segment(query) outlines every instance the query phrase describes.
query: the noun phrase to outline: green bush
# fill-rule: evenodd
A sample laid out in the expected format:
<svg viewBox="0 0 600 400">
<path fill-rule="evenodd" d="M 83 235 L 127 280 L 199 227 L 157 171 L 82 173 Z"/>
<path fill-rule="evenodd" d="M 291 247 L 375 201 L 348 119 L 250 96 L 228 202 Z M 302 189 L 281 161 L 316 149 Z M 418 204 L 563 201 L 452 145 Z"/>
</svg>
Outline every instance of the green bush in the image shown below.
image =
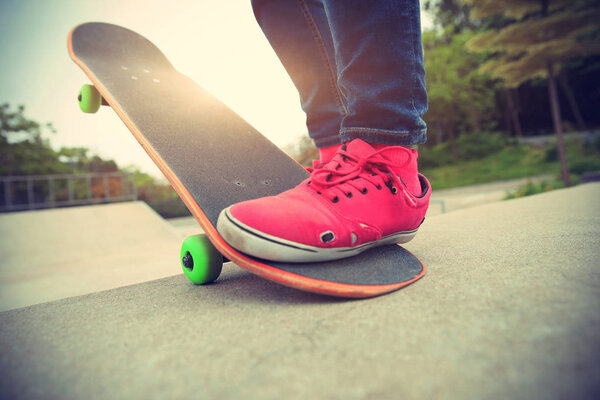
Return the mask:
<svg viewBox="0 0 600 400">
<path fill-rule="evenodd" d="M 511 192 L 508 192 L 504 199 L 506 200 L 511 199 L 519 198 L 532 195 L 550 191 L 555 189 L 565 187 L 558 181 L 551 183 L 544 180 L 536 184 L 529 180 L 526 184 Z"/>
<path fill-rule="evenodd" d="M 451 164 L 455 161 L 451 153 L 450 144 L 447 142 L 435 146 L 432 148 L 428 149 L 424 147 L 420 147 L 419 152 L 419 168 L 433 168 Z"/>
<path fill-rule="evenodd" d="M 548 146 L 545 150 L 545 161 L 550 162 L 554 162 L 558 161 L 558 152 L 556 143 L 555 142 L 548 145 Z"/>
<path fill-rule="evenodd" d="M 600 153 L 600 135 L 598 135 L 593 141 L 591 145 L 591 149 L 595 150 L 596 152 Z"/>
<path fill-rule="evenodd" d="M 507 138 L 500 133 L 494 132 L 482 132 L 478 133 L 468 133 L 463 134 L 457 139 L 456 144 L 459 162 L 481 159 L 504 149 L 509 143 Z M 429 148 L 421 147 L 419 157 L 419 164 L 421 168 L 433 168 L 457 163 L 453 156 L 449 141 Z"/>
<path fill-rule="evenodd" d="M 184 217 L 191 216 L 191 214 L 181 199 L 175 194 L 172 198 L 155 200 L 156 199 L 152 199 L 146 200 L 146 203 L 152 208 L 160 215 L 164 218 L 169 218 Z"/>
<path fill-rule="evenodd" d="M 596 171 L 600 171 L 600 152 L 598 148 L 600 142 L 600 138 L 586 145 L 580 138 L 571 139 L 566 141 L 566 147 L 567 159 L 569 170 L 572 174 L 580 175 L 585 172 Z M 558 152 L 556 142 L 554 139 L 545 149 L 545 160 L 548 162 L 558 162 Z"/>
<path fill-rule="evenodd" d="M 596 158 L 597 159 L 583 159 L 574 161 L 569 163 L 569 168 L 570 172 L 576 174 L 580 175 L 586 172 L 600 171 L 600 159 Z"/>
<path fill-rule="evenodd" d="M 565 138 L 565 145 L 568 159 L 575 159 L 582 156 L 597 155 L 600 151 L 600 136 L 593 141 L 589 142 L 579 137 L 575 137 Z M 554 162 L 558 161 L 558 152 L 556 139 L 552 139 L 545 149 L 545 160 L 549 162 Z"/>
<path fill-rule="evenodd" d="M 482 132 L 484 133 L 470 134 L 464 134 L 459 137 L 457 141 L 457 147 L 459 156 L 461 160 L 473 160 L 480 159 L 497 152 L 503 149 L 507 144 L 507 138 L 500 133 Z"/>
</svg>

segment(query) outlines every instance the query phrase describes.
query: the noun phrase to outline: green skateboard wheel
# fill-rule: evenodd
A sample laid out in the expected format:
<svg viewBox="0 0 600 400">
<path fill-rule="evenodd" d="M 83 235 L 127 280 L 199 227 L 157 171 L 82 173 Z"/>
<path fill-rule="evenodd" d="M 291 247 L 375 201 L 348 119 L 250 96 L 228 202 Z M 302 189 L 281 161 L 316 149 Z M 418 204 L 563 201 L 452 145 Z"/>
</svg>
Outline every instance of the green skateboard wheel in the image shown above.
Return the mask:
<svg viewBox="0 0 600 400">
<path fill-rule="evenodd" d="M 209 283 L 217 279 L 221 272 L 223 263 L 223 257 L 210 241 L 205 234 L 188 236 L 183 242 L 180 253 L 181 264 L 184 273 L 189 280 L 195 284 L 204 284 Z"/>
<path fill-rule="evenodd" d="M 92 85 L 84 84 L 81 89 L 78 96 L 79 105 L 81 110 L 86 113 L 96 113 L 99 109 L 102 104 L 102 97 L 96 88 Z"/>
</svg>

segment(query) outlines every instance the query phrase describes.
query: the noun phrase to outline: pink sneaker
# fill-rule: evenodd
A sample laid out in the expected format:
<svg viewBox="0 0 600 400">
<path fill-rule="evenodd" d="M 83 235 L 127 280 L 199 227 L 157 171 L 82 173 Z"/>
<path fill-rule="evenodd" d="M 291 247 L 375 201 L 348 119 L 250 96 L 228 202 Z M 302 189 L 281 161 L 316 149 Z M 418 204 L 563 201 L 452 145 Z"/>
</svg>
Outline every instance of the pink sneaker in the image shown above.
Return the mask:
<svg viewBox="0 0 600 400">
<path fill-rule="evenodd" d="M 398 146 L 392 146 L 377 150 L 362 140 L 356 139 L 341 148 L 330 162 L 314 170 L 309 178 L 295 188 L 277 195 L 238 203 L 223 210 L 218 218 L 217 229 L 225 241 L 240 251 L 260 258 L 286 262 L 308 262 L 332 260 L 353 256 L 372 247 L 394 243 L 405 243 L 412 239 L 425 217 L 431 192 L 429 183 L 425 177 L 417 172 L 417 151 Z"/>
</svg>

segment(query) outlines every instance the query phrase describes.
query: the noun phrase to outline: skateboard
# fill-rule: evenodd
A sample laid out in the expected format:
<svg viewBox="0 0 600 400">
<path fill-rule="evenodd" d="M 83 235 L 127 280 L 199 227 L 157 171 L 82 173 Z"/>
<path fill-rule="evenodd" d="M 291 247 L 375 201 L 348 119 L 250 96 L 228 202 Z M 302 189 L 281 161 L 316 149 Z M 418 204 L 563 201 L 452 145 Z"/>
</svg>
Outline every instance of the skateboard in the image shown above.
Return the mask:
<svg viewBox="0 0 600 400">
<path fill-rule="evenodd" d="M 273 144 L 243 119 L 189 78 L 177 71 L 159 49 L 144 37 L 126 28 L 106 23 L 85 23 L 72 29 L 68 36 L 68 49 L 70 56 L 92 83 L 83 86 L 78 97 L 80 108 L 85 112 L 94 113 L 104 104 L 113 109 L 168 180 L 205 232 L 185 238 L 179 256 L 184 274 L 195 284 L 211 283 L 219 277 L 223 262 L 230 261 L 254 274 L 280 284 L 306 291 L 333 296 L 353 298 L 371 297 L 394 291 L 415 282 L 425 274 L 425 267 L 412 253 L 397 245 L 388 245 L 372 249 L 350 258 L 317 263 L 285 263 L 262 260 L 239 252 L 227 244 L 219 235 L 215 227 L 219 213 L 229 205 L 245 200 L 277 194 L 294 187 L 309 176 L 306 170 Z"/>
</svg>

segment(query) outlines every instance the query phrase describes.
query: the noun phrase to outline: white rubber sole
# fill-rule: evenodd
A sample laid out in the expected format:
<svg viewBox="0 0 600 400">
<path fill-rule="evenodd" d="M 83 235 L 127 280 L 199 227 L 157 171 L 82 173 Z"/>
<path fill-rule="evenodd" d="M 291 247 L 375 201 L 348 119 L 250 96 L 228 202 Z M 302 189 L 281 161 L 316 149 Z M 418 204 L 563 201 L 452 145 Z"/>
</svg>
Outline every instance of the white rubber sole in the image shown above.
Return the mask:
<svg viewBox="0 0 600 400">
<path fill-rule="evenodd" d="M 311 246 L 287 240 L 261 232 L 242 223 L 230 214 L 229 207 L 220 213 L 217 223 L 217 230 L 224 240 L 234 248 L 242 252 L 258 258 L 274 261 L 287 262 L 314 262 L 327 261 L 351 257 L 371 248 L 388 244 L 401 244 L 412 240 L 416 234 L 417 229 L 410 231 L 398 233 L 384 237 L 380 240 L 352 247 L 330 248 L 323 248 Z"/>
</svg>

